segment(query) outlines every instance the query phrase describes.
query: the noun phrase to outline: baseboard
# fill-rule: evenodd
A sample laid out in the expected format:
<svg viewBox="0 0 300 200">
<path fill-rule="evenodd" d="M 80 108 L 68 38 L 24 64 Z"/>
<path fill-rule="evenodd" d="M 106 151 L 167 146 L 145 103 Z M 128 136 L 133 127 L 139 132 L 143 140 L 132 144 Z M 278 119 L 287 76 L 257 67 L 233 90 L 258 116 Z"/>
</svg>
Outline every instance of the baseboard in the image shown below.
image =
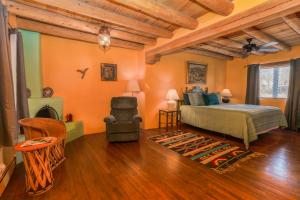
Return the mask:
<svg viewBox="0 0 300 200">
<path fill-rule="evenodd" d="M 14 157 L 9 164 L 3 174 L 0 178 L 0 196 L 1 198 L 2 194 L 4 191 L 9 182 L 9 181 L 11 178 L 15 168 L 16 164 L 16 157 Z"/>
</svg>

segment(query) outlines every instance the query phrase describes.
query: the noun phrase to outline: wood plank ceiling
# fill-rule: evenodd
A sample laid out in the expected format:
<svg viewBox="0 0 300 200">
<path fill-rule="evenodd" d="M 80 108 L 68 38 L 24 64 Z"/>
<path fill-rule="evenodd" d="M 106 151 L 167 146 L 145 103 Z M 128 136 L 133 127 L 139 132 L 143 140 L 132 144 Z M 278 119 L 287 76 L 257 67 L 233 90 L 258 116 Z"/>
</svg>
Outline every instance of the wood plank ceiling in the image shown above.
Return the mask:
<svg viewBox="0 0 300 200">
<path fill-rule="evenodd" d="M 300 45 L 300 17 L 299 13 L 294 14 L 263 23 L 250 28 L 235 32 L 207 42 L 203 44 L 199 44 L 186 48 L 185 51 L 204 55 L 201 51 L 206 51 L 206 55 L 211 54 L 212 57 L 218 57 L 223 59 L 230 60 L 234 57 L 245 57 L 242 49 L 243 45 L 247 44 L 247 39 L 253 38 L 253 42 L 259 46 L 266 44 L 270 42 L 277 42 L 277 44 L 271 45 L 270 48 L 274 48 L 278 50 L 274 52 L 264 52 L 254 51 L 250 53 L 256 55 L 261 55 L 275 53 L 281 50 L 285 51 L 289 51 L 292 46 Z M 221 54 L 216 56 L 215 53 Z"/>
<path fill-rule="evenodd" d="M 227 15 L 232 12 L 234 4 L 229 0 L 162 0 L 158 1 L 154 0 L 7 0 L 7 5 L 10 15 L 16 19 L 16 27 L 55 36 L 96 43 L 100 26 L 105 25 L 110 28 L 112 37 L 111 46 L 140 50 L 144 48 L 144 45 L 155 45 L 157 38 L 171 38 L 175 29 L 184 28 L 193 30 L 198 26 L 197 18 L 209 12 L 213 12 L 223 15 Z M 274 43 L 267 48 L 275 48 L 278 50 L 290 50 L 291 46 L 300 45 L 300 13 L 295 13 L 258 24 L 252 27 L 226 34 L 181 48 L 180 50 L 196 54 L 205 55 L 228 60 L 234 57 L 245 57 L 242 47 L 246 44 L 248 38 L 254 38 L 253 42 L 259 46 L 272 42 Z M 267 53 L 255 51 L 251 54 L 260 55 Z M 168 51 L 158 54 L 160 56 L 171 53 Z M 177 52 L 179 49 L 173 50 Z"/>
<path fill-rule="evenodd" d="M 105 25 L 109 27 L 111 31 L 112 41 L 112 46 L 117 46 L 126 47 L 132 49 L 141 49 L 146 45 L 155 45 L 157 37 L 167 38 L 171 38 L 174 30 L 181 27 L 189 29 L 195 29 L 198 23 L 196 19 L 209 11 L 205 8 L 201 7 L 201 4 L 186 0 L 162 0 L 158 2 L 154 0 L 141 1 L 137 0 L 61 0 L 8 0 L 7 5 L 9 13 L 17 17 L 17 27 L 52 35 L 91 42 L 97 42 L 96 36 L 98 33 L 101 25 Z"/>
</svg>

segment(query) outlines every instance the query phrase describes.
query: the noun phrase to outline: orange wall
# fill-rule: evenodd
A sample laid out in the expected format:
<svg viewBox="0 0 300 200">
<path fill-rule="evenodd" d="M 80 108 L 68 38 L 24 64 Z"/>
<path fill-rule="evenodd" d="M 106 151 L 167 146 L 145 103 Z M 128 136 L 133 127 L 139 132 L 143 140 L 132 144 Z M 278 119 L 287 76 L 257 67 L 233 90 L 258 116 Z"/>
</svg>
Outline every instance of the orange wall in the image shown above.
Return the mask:
<svg viewBox="0 0 300 200">
<path fill-rule="evenodd" d="M 208 70 L 207 85 L 210 91 L 221 91 L 225 85 L 226 62 L 221 60 L 185 53 L 179 53 L 162 57 L 161 61 L 154 65 L 145 65 L 144 52 L 124 49 L 120 48 L 112 48 L 108 51 L 104 53 L 97 45 L 83 42 L 42 35 L 41 38 L 41 61 L 43 76 L 43 83 L 44 87 L 48 86 L 53 88 L 56 96 L 60 96 L 64 98 L 64 115 L 68 113 L 72 113 L 75 120 L 83 120 L 86 134 L 100 132 L 105 130 L 103 119 L 110 112 L 110 100 L 112 96 L 126 95 L 125 94 L 127 80 L 134 78 L 140 80 L 140 86 L 144 92 L 138 93 L 139 105 L 139 110 L 144 120 L 143 126 L 145 129 L 158 127 L 157 113 L 159 108 L 164 108 L 166 105 L 165 96 L 169 88 L 176 88 L 181 97 L 182 93 L 186 86 L 186 61 L 193 61 L 208 64 Z M 109 82 L 101 81 L 100 76 L 100 63 L 104 62 L 118 64 L 118 81 L 114 82 Z M 80 69 L 89 67 L 89 69 L 84 80 L 80 80 L 80 74 L 75 70 Z"/>
<path fill-rule="evenodd" d="M 41 38 L 41 63 L 43 74 L 43 81 L 44 87 L 48 86 L 54 88 L 54 96 L 60 96 L 64 98 L 64 114 L 68 113 L 72 113 L 75 120 L 84 120 L 85 133 L 92 133 L 101 132 L 105 130 L 103 118 L 109 114 L 110 108 L 110 100 L 112 96 L 124 95 L 126 88 L 127 80 L 134 78 L 140 78 L 144 72 L 140 72 L 138 66 L 138 52 L 134 50 L 126 50 L 119 48 L 112 48 L 104 53 L 97 45 L 83 42 L 42 35 Z M 100 74 L 100 63 L 114 63 L 118 65 L 118 81 L 106 82 L 108 81 L 101 81 Z M 88 68 L 85 79 L 81 79 L 77 69 Z M 143 93 L 138 95 L 143 99 Z"/>
<path fill-rule="evenodd" d="M 146 105 L 145 110 L 146 116 L 145 127 L 149 129 L 150 128 L 158 128 L 158 110 L 161 108 L 166 108 L 166 103 L 165 96 L 168 90 L 169 89 L 173 88 L 177 89 L 179 96 L 182 97 L 182 93 L 187 85 L 186 82 L 186 61 L 195 61 L 201 63 L 208 64 L 207 85 L 200 85 L 203 87 L 207 86 L 209 89 L 209 91 L 221 91 L 225 85 L 226 63 L 225 61 L 208 57 L 185 53 L 178 53 L 162 57 L 161 60 L 154 65 L 146 65 L 145 88 L 146 101 L 145 102 Z"/>
<path fill-rule="evenodd" d="M 300 46 L 295 46 L 297 47 L 293 47 L 291 51 L 285 51 L 279 52 L 275 54 L 271 54 L 263 56 L 250 56 L 246 59 L 242 59 L 238 58 L 227 62 L 226 83 L 226 87 L 230 89 L 233 95 L 232 102 L 237 103 L 245 103 L 246 90 L 247 74 L 247 70 L 246 66 L 250 64 L 261 64 L 273 62 L 286 61 L 294 58 L 298 58 L 300 55 Z M 284 110 L 285 106 L 285 99 L 261 99 L 261 105 L 267 105 L 276 106 Z"/>
<path fill-rule="evenodd" d="M 55 92 L 55 96 L 60 96 L 64 98 L 64 114 L 69 113 L 73 114 L 75 120 L 84 120 L 85 134 L 100 132 L 105 130 L 103 119 L 110 112 L 110 100 L 112 96 L 126 95 L 126 84 L 129 79 L 139 79 L 142 90 L 142 92 L 137 95 L 139 100 L 139 110 L 144 120 L 142 127 L 147 129 L 158 127 L 158 109 L 166 107 L 165 96 L 169 88 L 176 88 L 180 97 L 186 86 L 186 61 L 193 61 L 208 64 L 208 70 L 207 85 L 210 91 L 220 91 L 225 87 L 230 89 L 233 94 L 232 102 L 237 103 L 243 103 L 245 99 L 246 81 L 247 70 L 244 66 L 255 63 L 266 63 L 287 60 L 294 58 L 299 57 L 300 46 L 294 48 L 289 52 L 282 52 L 275 54 L 264 56 L 251 56 L 246 59 L 235 59 L 231 61 L 225 61 L 208 57 L 184 53 L 178 53 L 162 57 L 160 61 L 154 65 L 145 65 L 144 51 L 137 51 L 119 48 L 112 48 L 108 51 L 104 53 L 97 45 L 83 42 L 42 35 L 41 38 L 41 62 L 43 74 L 43 81 L 44 87 L 49 86 L 53 88 Z M 105 62 L 118 64 L 118 81 L 114 82 L 105 82 L 100 80 L 100 63 Z M 280 107 L 283 111 L 286 101 L 278 99 L 264 99 L 260 101 L 264 105 L 271 105 Z M 81 80 L 80 74 L 75 70 L 85 68 L 89 68 L 85 79 Z"/>
</svg>

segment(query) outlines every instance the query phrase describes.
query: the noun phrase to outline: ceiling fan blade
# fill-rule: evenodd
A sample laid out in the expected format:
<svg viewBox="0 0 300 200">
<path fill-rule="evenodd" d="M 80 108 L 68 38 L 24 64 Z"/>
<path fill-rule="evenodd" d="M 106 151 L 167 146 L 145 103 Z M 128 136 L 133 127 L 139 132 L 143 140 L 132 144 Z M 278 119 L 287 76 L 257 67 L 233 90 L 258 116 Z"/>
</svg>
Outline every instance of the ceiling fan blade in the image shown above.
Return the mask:
<svg viewBox="0 0 300 200">
<path fill-rule="evenodd" d="M 268 47 L 271 46 L 276 45 L 279 43 L 277 42 L 270 42 L 265 44 L 264 44 L 259 47 L 261 48 Z"/>
<path fill-rule="evenodd" d="M 279 50 L 275 48 L 261 48 L 257 51 L 262 52 L 278 52 Z"/>
</svg>

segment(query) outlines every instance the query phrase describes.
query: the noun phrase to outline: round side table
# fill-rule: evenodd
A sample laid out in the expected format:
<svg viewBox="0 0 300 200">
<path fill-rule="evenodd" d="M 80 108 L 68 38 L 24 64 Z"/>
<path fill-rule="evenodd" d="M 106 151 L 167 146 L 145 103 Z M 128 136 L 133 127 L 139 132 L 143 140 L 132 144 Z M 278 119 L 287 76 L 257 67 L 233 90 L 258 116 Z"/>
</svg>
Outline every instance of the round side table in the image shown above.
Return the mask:
<svg viewBox="0 0 300 200">
<path fill-rule="evenodd" d="M 16 145 L 15 148 L 18 151 L 22 152 L 23 159 L 26 172 L 25 180 L 26 182 L 26 191 L 30 196 L 42 194 L 47 191 L 53 187 L 53 179 L 52 170 L 50 166 L 49 155 L 51 146 L 57 142 L 57 138 L 53 137 L 43 137 L 39 138 L 32 139 L 35 140 L 45 139 L 49 142 L 30 146 L 22 146 L 24 143 L 30 141 L 28 140 Z"/>
</svg>

